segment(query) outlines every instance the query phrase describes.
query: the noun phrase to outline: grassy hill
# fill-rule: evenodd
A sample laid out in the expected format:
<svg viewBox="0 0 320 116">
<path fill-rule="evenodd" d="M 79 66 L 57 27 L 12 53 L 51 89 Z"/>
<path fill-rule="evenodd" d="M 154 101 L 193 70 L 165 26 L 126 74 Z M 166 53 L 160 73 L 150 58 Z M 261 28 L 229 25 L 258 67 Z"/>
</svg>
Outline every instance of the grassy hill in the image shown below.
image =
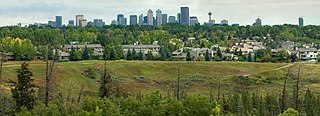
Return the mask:
<svg viewBox="0 0 320 116">
<path fill-rule="evenodd" d="M 164 94 L 173 94 L 176 87 L 178 73 L 178 69 L 180 69 L 181 84 L 184 91 L 188 94 L 196 94 L 209 95 L 210 92 L 215 95 L 218 93 L 218 88 L 221 87 L 221 93 L 225 93 L 237 91 L 256 91 L 263 94 L 268 93 L 280 93 L 282 87 L 283 79 L 287 72 L 289 67 L 291 67 L 290 74 L 289 85 L 293 85 L 294 81 L 294 78 L 297 74 L 297 70 L 300 64 L 302 71 L 302 84 L 304 89 L 320 90 L 320 65 L 316 64 L 303 64 L 299 63 L 295 64 L 277 63 L 256 63 L 234 62 L 171 62 L 149 61 L 107 61 L 107 67 L 113 76 L 114 84 L 118 89 L 134 95 L 141 93 L 148 93 L 155 90 L 159 90 Z M 79 62 L 63 62 L 57 63 L 54 72 L 54 85 L 52 86 L 56 94 L 61 93 L 64 97 L 69 95 L 75 99 L 82 87 L 84 95 L 98 95 L 99 81 L 101 75 L 103 71 L 103 67 L 104 61 L 83 61 Z M 10 81 L 16 81 L 16 71 L 20 66 L 21 62 L 6 62 L 4 65 L 3 77 L 1 85 L 1 88 L 5 88 L 9 94 Z M 45 63 L 40 61 L 29 62 L 31 71 L 34 73 L 33 79 L 35 84 L 40 88 L 44 88 Z"/>
</svg>

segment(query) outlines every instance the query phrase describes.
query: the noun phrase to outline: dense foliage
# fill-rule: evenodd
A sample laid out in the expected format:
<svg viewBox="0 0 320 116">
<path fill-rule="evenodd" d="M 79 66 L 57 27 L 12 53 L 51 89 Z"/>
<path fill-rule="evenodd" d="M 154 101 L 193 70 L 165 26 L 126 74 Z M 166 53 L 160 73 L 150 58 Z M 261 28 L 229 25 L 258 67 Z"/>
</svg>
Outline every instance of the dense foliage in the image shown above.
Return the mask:
<svg viewBox="0 0 320 116">
<path fill-rule="evenodd" d="M 31 40 L 32 44 L 36 46 L 41 45 L 45 45 L 49 43 L 60 44 L 67 44 L 73 41 L 77 41 L 81 43 L 97 43 L 103 45 L 129 45 L 137 42 L 140 44 L 152 44 L 155 40 L 160 42 L 157 44 L 163 45 L 167 44 L 171 41 L 177 43 L 174 47 L 169 47 L 171 51 L 176 48 L 184 45 L 176 39 L 181 39 L 188 44 L 185 46 L 192 47 L 209 47 L 213 44 L 226 45 L 226 40 L 236 37 L 244 39 L 249 38 L 268 43 L 269 46 L 276 47 L 276 42 L 281 41 L 296 41 L 304 43 L 319 43 L 320 35 L 320 26 L 306 26 L 302 27 L 294 25 L 257 26 L 209 26 L 201 25 L 193 26 L 185 26 L 173 24 L 164 25 L 156 27 L 152 26 L 106 26 L 102 28 L 90 27 L 84 28 L 80 28 L 65 27 L 60 29 L 44 28 L 40 28 L 35 26 L 27 27 L 0 27 L 0 38 L 4 38 L 9 37 L 27 39 Z M 268 39 L 273 39 L 275 41 L 269 44 Z M 194 36 L 195 40 L 189 40 L 187 39 Z M 205 38 L 210 41 L 201 40 Z M 266 40 L 262 37 L 269 37 Z"/>
</svg>

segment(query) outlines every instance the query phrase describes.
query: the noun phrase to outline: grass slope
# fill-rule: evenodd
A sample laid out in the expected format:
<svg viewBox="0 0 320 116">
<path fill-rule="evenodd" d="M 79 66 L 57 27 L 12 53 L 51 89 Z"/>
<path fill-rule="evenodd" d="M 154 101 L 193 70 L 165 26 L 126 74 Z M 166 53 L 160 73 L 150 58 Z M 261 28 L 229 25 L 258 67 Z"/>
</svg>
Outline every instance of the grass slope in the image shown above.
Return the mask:
<svg viewBox="0 0 320 116">
<path fill-rule="evenodd" d="M 146 93 L 156 90 L 159 90 L 163 93 L 172 95 L 176 87 L 175 85 L 178 75 L 177 70 L 180 69 L 181 80 L 183 90 L 188 94 L 198 94 L 209 95 L 210 91 L 216 95 L 220 86 L 223 93 L 238 91 L 257 91 L 261 93 L 280 93 L 283 78 L 288 70 L 287 64 L 283 63 L 273 64 L 275 63 L 256 63 L 234 62 L 171 62 L 149 61 L 107 61 L 107 67 L 116 81 L 118 88 L 131 94 Z M 61 93 L 64 97 L 69 95 L 75 99 L 79 93 L 82 87 L 85 95 L 98 95 L 99 79 L 102 73 L 104 61 L 82 61 L 80 62 L 61 62 L 56 65 L 53 76 L 54 76 L 54 91 L 56 94 Z M 320 87 L 319 69 L 320 71 L 320 66 L 316 64 L 294 64 L 290 76 L 295 77 L 298 65 L 302 65 L 302 83 L 304 88 L 310 88 L 318 91 Z M 30 69 L 34 74 L 33 78 L 35 84 L 42 88 L 44 87 L 45 63 L 40 61 L 30 62 Z M 16 71 L 20 66 L 21 62 L 6 62 L 4 65 L 3 78 L 4 82 L 9 82 L 9 80 L 16 81 Z M 91 68 L 95 79 L 88 78 L 83 72 Z M 7 83 L 2 83 L 2 88 L 8 88 Z M 246 75 L 250 77 L 237 78 L 236 77 L 242 75 Z M 292 77 L 290 83 L 294 83 L 294 79 Z"/>
</svg>

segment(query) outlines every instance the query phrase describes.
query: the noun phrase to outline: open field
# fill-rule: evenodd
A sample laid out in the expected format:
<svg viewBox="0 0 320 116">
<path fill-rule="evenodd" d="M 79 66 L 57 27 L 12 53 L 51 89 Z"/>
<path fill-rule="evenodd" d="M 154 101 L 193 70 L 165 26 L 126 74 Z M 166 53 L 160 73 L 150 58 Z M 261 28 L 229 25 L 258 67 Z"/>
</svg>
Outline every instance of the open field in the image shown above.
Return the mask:
<svg viewBox="0 0 320 116">
<path fill-rule="evenodd" d="M 289 67 L 292 67 L 290 71 L 289 85 L 293 85 L 294 81 L 294 77 L 296 77 L 299 65 L 301 66 L 301 72 L 302 83 L 304 90 L 308 88 L 313 90 L 316 92 L 320 90 L 320 65 L 316 64 L 306 64 L 298 63 L 294 64 L 278 63 L 256 63 L 234 62 L 171 62 L 149 61 L 107 61 L 107 67 L 115 80 L 117 88 L 131 94 L 135 95 L 139 93 L 148 93 L 152 91 L 159 90 L 164 94 L 173 94 L 178 74 L 178 69 L 180 69 L 181 81 L 184 91 L 188 94 L 196 94 L 209 95 L 210 91 L 215 95 L 218 93 L 218 88 L 221 87 L 221 93 L 244 91 L 255 91 L 263 94 L 268 93 L 273 93 L 278 94 L 281 92 L 283 80 L 287 72 Z M 82 87 L 85 95 L 98 95 L 99 81 L 101 74 L 102 74 L 104 61 L 82 61 L 80 62 L 61 62 L 57 63 L 53 74 L 55 83 L 54 87 L 54 91 L 56 94 L 60 93 L 64 96 L 68 96 L 68 94 L 75 99 Z M 10 80 L 15 81 L 16 79 L 16 71 L 20 66 L 21 62 L 5 62 L 3 69 L 3 82 L 0 87 L 5 89 L 9 94 Z M 35 84 L 41 88 L 44 88 L 45 63 L 41 61 L 29 62 L 31 71 L 34 73 L 33 79 Z M 90 68 L 92 70 L 94 79 L 89 78 L 84 72 Z M 249 77 L 238 77 L 242 75 Z M 288 86 L 289 90 L 293 87 Z"/>
</svg>

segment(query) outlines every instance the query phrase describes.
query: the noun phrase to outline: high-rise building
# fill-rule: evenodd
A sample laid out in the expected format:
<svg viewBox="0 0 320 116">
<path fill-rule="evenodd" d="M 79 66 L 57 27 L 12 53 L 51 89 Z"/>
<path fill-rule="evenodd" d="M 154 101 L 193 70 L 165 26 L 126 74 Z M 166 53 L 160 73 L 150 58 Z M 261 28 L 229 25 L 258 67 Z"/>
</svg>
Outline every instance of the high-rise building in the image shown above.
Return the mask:
<svg viewBox="0 0 320 116">
<path fill-rule="evenodd" d="M 168 18 L 167 14 L 162 14 L 162 24 L 167 24 L 168 20 L 167 22 Z"/>
<path fill-rule="evenodd" d="M 262 26 L 262 20 L 259 18 L 257 18 L 255 22 L 255 26 Z"/>
<path fill-rule="evenodd" d="M 81 21 L 80 19 L 80 25 L 78 26 L 85 27 L 87 26 L 87 20 L 86 19 L 82 19 Z"/>
<path fill-rule="evenodd" d="M 153 11 L 150 9 L 149 8 L 147 15 L 147 21 L 148 25 L 154 25 L 153 16 Z"/>
<path fill-rule="evenodd" d="M 158 26 L 162 25 L 162 12 L 159 8 L 156 12 L 156 25 Z"/>
<path fill-rule="evenodd" d="M 58 16 L 54 17 L 56 18 L 56 23 L 55 27 L 59 27 L 58 28 L 62 27 L 62 16 Z"/>
<path fill-rule="evenodd" d="M 125 18 L 123 14 L 119 14 L 118 13 L 117 18 L 118 25 L 121 25 L 126 26 L 127 24 L 127 18 Z"/>
<path fill-rule="evenodd" d="M 179 13 L 177 13 L 177 23 L 181 24 L 181 14 Z"/>
<path fill-rule="evenodd" d="M 80 21 L 84 19 L 84 15 L 76 15 L 76 26 L 80 26 Z"/>
<path fill-rule="evenodd" d="M 221 23 L 221 25 L 228 25 L 228 20 L 222 20 Z"/>
<path fill-rule="evenodd" d="M 94 19 L 93 25 L 96 27 L 103 27 L 105 24 L 102 19 Z"/>
<path fill-rule="evenodd" d="M 299 17 L 298 21 L 299 19 L 299 26 L 304 26 L 304 21 L 303 17 Z"/>
<path fill-rule="evenodd" d="M 144 18 L 143 23 L 143 25 L 147 25 L 148 23 L 148 17 L 146 16 L 144 16 L 143 20 Z"/>
<path fill-rule="evenodd" d="M 189 8 L 187 7 L 181 7 L 181 15 L 180 19 L 181 17 L 181 22 L 179 22 L 183 25 L 189 25 L 190 22 L 189 21 L 190 17 L 189 19 Z"/>
<path fill-rule="evenodd" d="M 139 14 L 139 25 L 143 25 L 144 21 L 144 18 L 142 13 L 140 16 Z"/>
<path fill-rule="evenodd" d="M 192 16 L 191 18 L 190 16 L 190 26 L 193 26 L 199 24 L 198 20 L 196 16 Z"/>
<path fill-rule="evenodd" d="M 176 18 L 175 16 L 169 16 L 169 22 L 167 23 L 177 23 Z"/>
<path fill-rule="evenodd" d="M 74 20 L 69 20 L 68 22 L 68 26 L 74 27 Z"/>
<path fill-rule="evenodd" d="M 130 15 L 130 25 L 137 25 L 137 15 Z"/>
<path fill-rule="evenodd" d="M 162 16 L 162 12 L 159 8 L 156 12 L 156 25 L 159 26 L 163 24 L 163 23 L 162 20 L 163 22 Z"/>
</svg>

